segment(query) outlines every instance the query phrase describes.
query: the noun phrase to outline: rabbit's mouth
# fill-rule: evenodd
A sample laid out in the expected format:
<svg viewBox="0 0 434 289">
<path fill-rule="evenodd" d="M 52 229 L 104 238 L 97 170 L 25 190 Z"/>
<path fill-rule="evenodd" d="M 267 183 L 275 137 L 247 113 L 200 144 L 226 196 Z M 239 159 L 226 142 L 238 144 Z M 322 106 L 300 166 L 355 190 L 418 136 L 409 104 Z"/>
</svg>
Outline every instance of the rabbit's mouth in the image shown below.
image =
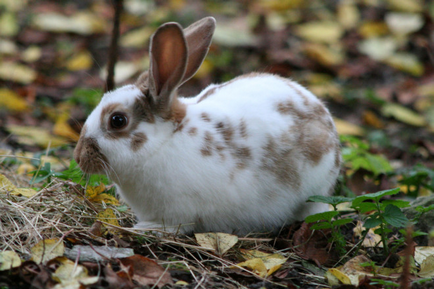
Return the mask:
<svg viewBox="0 0 434 289">
<path fill-rule="evenodd" d="M 95 174 L 104 172 L 108 166 L 108 161 L 105 155 L 101 151 L 99 146 L 97 142 L 94 138 L 87 138 L 81 137 L 74 151 L 74 158 L 79 166 L 83 172 L 90 174 Z"/>
</svg>

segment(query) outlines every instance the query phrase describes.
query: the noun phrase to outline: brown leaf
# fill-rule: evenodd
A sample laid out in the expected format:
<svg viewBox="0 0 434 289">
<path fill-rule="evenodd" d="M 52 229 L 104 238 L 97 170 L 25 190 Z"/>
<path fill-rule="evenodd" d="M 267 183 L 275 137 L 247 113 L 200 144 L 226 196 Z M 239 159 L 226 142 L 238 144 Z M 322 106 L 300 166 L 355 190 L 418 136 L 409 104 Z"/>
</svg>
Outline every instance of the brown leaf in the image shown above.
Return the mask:
<svg viewBox="0 0 434 289">
<path fill-rule="evenodd" d="M 152 285 L 156 285 L 160 288 L 168 284 L 173 285 L 173 281 L 170 275 L 163 267 L 159 265 L 154 261 L 148 258 L 144 257 L 140 255 L 135 255 L 133 256 L 119 259 L 123 266 L 133 268 L 133 274 L 132 279 L 138 283 L 143 286 Z"/>
<path fill-rule="evenodd" d="M 312 224 L 303 223 L 300 229 L 294 233 L 293 241 L 296 253 L 301 257 L 308 260 L 312 260 L 318 265 L 322 265 L 329 261 L 332 256 L 330 254 L 328 249 L 329 243 L 327 240 L 327 235 L 329 235 L 329 230 L 316 230 L 313 232 L 310 228 Z"/>
</svg>

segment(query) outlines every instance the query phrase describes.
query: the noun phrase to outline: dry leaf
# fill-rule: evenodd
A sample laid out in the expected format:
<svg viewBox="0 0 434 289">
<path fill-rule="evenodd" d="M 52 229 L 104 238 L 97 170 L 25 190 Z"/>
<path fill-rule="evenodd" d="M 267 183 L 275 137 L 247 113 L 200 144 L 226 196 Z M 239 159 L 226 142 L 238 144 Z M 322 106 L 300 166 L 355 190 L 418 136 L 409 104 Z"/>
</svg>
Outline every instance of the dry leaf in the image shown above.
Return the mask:
<svg viewBox="0 0 434 289">
<path fill-rule="evenodd" d="M 102 183 L 97 187 L 88 186 L 86 190 L 86 196 L 91 202 L 100 203 L 105 202 L 103 203 L 115 205 L 119 205 L 119 201 L 113 196 L 105 193 L 103 193 L 106 189 L 104 184 Z"/>
<path fill-rule="evenodd" d="M 391 31 L 392 32 L 399 35 L 404 35 L 412 33 L 417 31 L 423 27 L 424 23 L 424 19 L 421 14 L 407 13 L 403 13 L 391 12 L 386 14 L 385 19 L 388 26 Z"/>
<path fill-rule="evenodd" d="M 19 32 L 20 26 L 19 28 L 19 23 L 16 16 L 16 13 L 11 11 L 5 10 L 4 9 L 0 15 L 0 34 L 1 36 L 10 37 L 14 36 Z"/>
<path fill-rule="evenodd" d="M 71 32 L 86 35 L 103 32 L 105 31 L 106 27 L 108 27 L 103 19 L 92 13 L 88 12 L 79 12 L 70 16 L 66 16 L 61 14 L 55 13 L 49 13 L 37 14 L 33 16 L 33 25 L 41 30 L 60 33 L 67 32 Z"/>
<path fill-rule="evenodd" d="M 218 255 L 223 255 L 238 242 L 238 237 L 234 235 L 223 233 L 196 233 L 195 237 L 199 245 L 205 248 L 213 249 Z"/>
<path fill-rule="evenodd" d="M 134 280 L 142 286 L 157 285 L 158 288 L 161 288 L 166 285 L 173 285 L 173 281 L 168 271 L 159 265 L 154 261 L 148 258 L 144 257 L 140 255 L 135 255 L 133 256 L 119 259 L 123 266 L 132 270 L 134 276 L 130 276 Z"/>
<path fill-rule="evenodd" d="M 66 122 L 68 121 L 57 120 L 54 125 L 53 130 L 53 134 L 69 139 L 73 141 L 78 141 L 80 136 L 76 131 L 72 129 L 72 127 Z"/>
<path fill-rule="evenodd" d="M 120 226 L 119 224 L 116 216 L 111 208 L 108 208 L 98 213 L 97 218 L 99 220 L 119 227 Z"/>
<path fill-rule="evenodd" d="M 329 21 L 313 21 L 298 25 L 296 29 L 296 33 L 301 37 L 305 39 L 313 42 L 324 43 L 330 43 L 328 44 L 336 43 L 340 39 L 344 32 L 344 30 L 341 25 L 337 22 Z"/>
<path fill-rule="evenodd" d="M 155 30 L 147 26 L 145 26 L 145 27 L 130 31 L 122 35 L 120 39 L 120 44 L 124 47 L 141 48 L 146 47 L 146 45 L 154 31 Z"/>
<path fill-rule="evenodd" d="M 427 258 L 431 256 L 434 256 L 434 246 L 416 246 L 415 249 L 414 259 L 418 264 L 422 264 L 423 261 Z"/>
<path fill-rule="evenodd" d="M 72 56 L 71 58 L 67 60 L 66 64 L 66 68 L 71 71 L 87 70 L 91 68 L 93 64 L 93 60 L 91 55 L 89 51 L 82 51 Z"/>
<path fill-rule="evenodd" d="M 218 44 L 225 46 L 233 47 L 246 46 L 254 46 L 258 41 L 257 37 L 253 34 L 249 26 L 248 27 L 247 19 L 238 17 L 235 21 L 228 21 L 224 23 L 220 23 L 216 28 L 213 37 L 213 41 Z"/>
<path fill-rule="evenodd" d="M 359 28 L 358 30 L 361 35 L 365 38 L 379 37 L 388 34 L 389 32 L 388 26 L 383 22 L 364 22 Z"/>
<path fill-rule="evenodd" d="M 95 283 L 99 280 L 99 276 L 90 277 L 87 270 L 84 266 L 77 264 L 70 260 L 65 257 L 59 257 L 49 262 L 55 262 L 60 265 L 52 275 L 53 280 L 60 282 L 53 288 L 82 288 L 79 284 L 86 285 L 90 285 Z"/>
<path fill-rule="evenodd" d="M 36 194 L 37 193 L 35 190 L 27 188 L 18 188 L 4 176 L 5 175 L 0 174 L 0 193 L 4 194 L 8 193 L 14 195 L 21 196 L 30 197 Z"/>
<path fill-rule="evenodd" d="M 334 122 L 338 133 L 340 135 L 350 135 L 361 136 L 365 135 L 365 132 L 363 128 L 359 126 L 338 118 L 334 118 Z"/>
<path fill-rule="evenodd" d="M 359 255 L 347 261 L 344 265 L 337 268 L 332 268 L 327 271 L 337 278 L 342 284 L 358 286 L 359 284 L 359 280 L 362 280 L 366 276 L 373 276 L 372 267 L 365 267 L 361 266 L 362 263 L 371 262 L 368 258 L 363 255 Z"/>
<path fill-rule="evenodd" d="M 367 247 L 383 247 L 383 245 L 381 242 L 381 236 L 377 234 L 373 233 L 376 228 L 370 228 L 367 233 L 365 238 L 362 243 L 362 246 Z M 365 229 L 363 226 L 362 222 L 358 221 L 357 224 L 353 230 L 353 231 L 355 235 L 356 236 L 360 238 L 363 236 L 363 232 Z"/>
<path fill-rule="evenodd" d="M 55 147 L 63 145 L 69 142 L 64 138 L 59 137 L 51 135 L 47 128 L 30 126 L 7 125 L 7 130 L 13 134 L 18 136 L 18 141 L 22 144 L 33 145 L 37 145 L 42 147 L 46 149 L 50 143 L 51 147 Z"/>
<path fill-rule="evenodd" d="M 21 59 L 26 62 L 32 63 L 40 59 L 42 55 L 42 51 L 40 47 L 36 46 L 31 46 L 25 49 L 21 55 Z"/>
<path fill-rule="evenodd" d="M 20 64 L 8 61 L 2 61 L 0 64 L 0 78 L 2 79 L 20 83 L 23 84 L 27 84 L 31 83 L 35 80 L 37 75 L 36 71 L 27 66 Z"/>
<path fill-rule="evenodd" d="M 359 42 L 358 47 L 359 51 L 367 55 L 371 58 L 378 61 L 384 60 L 393 55 L 397 48 L 398 48 L 398 44 L 397 40 L 391 37 L 385 37 L 383 38 L 370 38 Z"/>
<path fill-rule="evenodd" d="M 31 248 L 32 256 L 32 260 L 38 264 L 44 263 L 54 258 L 63 256 L 65 250 L 63 242 L 61 239 L 46 239 L 41 241 Z"/>
<path fill-rule="evenodd" d="M 118 61 L 116 64 L 115 69 L 115 81 L 116 83 L 120 83 L 129 79 L 143 69 L 141 63 L 133 62 Z M 107 67 L 103 67 L 100 72 L 100 76 L 102 79 L 106 79 L 107 73 Z"/>
<path fill-rule="evenodd" d="M 401 53 L 396 53 L 388 57 L 384 60 L 385 63 L 395 68 L 400 70 L 411 74 L 415 76 L 419 76 L 423 75 L 424 71 L 424 66 L 415 55 L 405 52 L 399 52 Z"/>
<path fill-rule="evenodd" d="M 0 108 L 5 108 L 11 111 L 16 112 L 23 112 L 29 109 L 29 105 L 28 104 L 24 99 L 13 91 L 6 88 L 0 88 Z"/>
<path fill-rule="evenodd" d="M 387 0 L 387 1 L 391 7 L 391 8 L 402 11 L 409 12 L 422 12 L 423 10 L 423 6 L 420 0 Z"/>
<path fill-rule="evenodd" d="M 242 256 L 247 261 L 237 264 L 236 266 L 244 267 L 249 269 L 253 271 L 253 272 L 261 277 L 269 276 L 275 272 L 286 262 L 287 258 L 277 253 L 273 254 L 263 252 L 255 250 L 241 250 Z"/>
<path fill-rule="evenodd" d="M 18 267 L 21 265 L 21 260 L 19 256 L 16 252 L 12 251 L 2 251 L 4 252 L 0 252 L 0 271 L 10 270 L 10 269 Z"/>
<path fill-rule="evenodd" d="M 420 265 L 420 270 L 418 274 L 419 277 L 424 278 L 433 278 L 434 276 L 434 255 L 431 255 L 424 259 Z"/>
<path fill-rule="evenodd" d="M 427 123 L 425 119 L 422 116 L 415 112 L 407 108 L 395 103 L 388 103 L 384 105 L 383 106 L 381 110 L 382 114 L 387 117 L 393 117 L 398 120 L 407 124 L 409 124 L 415 126 L 425 126 Z"/>
<path fill-rule="evenodd" d="M 344 28 L 349 29 L 356 27 L 360 19 L 360 15 L 359 11 L 357 7 L 354 3 L 347 1 L 342 1 L 338 3 L 337 12 L 337 16 L 338 20 L 340 23 Z"/>
<path fill-rule="evenodd" d="M 330 66 L 342 64 L 345 60 L 344 55 L 342 51 L 337 49 L 333 49 L 325 45 L 317 43 L 306 43 L 303 47 L 304 53 L 319 63 L 326 66 Z"/>
</svg>

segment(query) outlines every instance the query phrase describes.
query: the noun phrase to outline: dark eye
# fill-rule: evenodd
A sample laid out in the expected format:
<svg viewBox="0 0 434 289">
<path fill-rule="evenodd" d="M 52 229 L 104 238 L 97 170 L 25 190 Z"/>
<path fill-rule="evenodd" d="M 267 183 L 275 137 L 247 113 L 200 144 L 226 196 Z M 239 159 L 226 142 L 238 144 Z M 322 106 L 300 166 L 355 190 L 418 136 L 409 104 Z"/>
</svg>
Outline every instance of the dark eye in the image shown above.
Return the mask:
<svg viewBox="0 0 434 289">
<path fill-rule="evenodd" d="M 114 113 L 110 118 L 110 126 L 112 129 L 119 130 L 123 128 L 128 125 L 128 120 L 126 116 L 124 114 L 118 113 Z"/>
</svg>

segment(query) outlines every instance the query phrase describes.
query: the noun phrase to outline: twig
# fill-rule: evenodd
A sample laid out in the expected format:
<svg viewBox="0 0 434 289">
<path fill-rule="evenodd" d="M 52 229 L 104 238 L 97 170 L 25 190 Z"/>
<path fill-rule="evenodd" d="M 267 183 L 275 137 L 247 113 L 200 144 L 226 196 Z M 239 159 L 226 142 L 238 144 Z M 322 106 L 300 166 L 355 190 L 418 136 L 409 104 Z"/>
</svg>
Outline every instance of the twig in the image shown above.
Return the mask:
<svg viewBox="0 0 434 289">
<path fill-rule="evenodd" d="M 115 0 L 113 5 L 114 9 L 114 15 L 113 28 L 112 32 L 108 58 L 107 73 L 106 85 L 104 91 L 106 92 L 114 89 L 115 85 L 114 80 L 114 76 L 115 72 L 114 70 L 117 59 L 118 49 L 118 40 L 120 32 L 119 33 L 120 27 L 120 16 L 122 12 L 123 8 L 123 0 Z"/>
</svg>

